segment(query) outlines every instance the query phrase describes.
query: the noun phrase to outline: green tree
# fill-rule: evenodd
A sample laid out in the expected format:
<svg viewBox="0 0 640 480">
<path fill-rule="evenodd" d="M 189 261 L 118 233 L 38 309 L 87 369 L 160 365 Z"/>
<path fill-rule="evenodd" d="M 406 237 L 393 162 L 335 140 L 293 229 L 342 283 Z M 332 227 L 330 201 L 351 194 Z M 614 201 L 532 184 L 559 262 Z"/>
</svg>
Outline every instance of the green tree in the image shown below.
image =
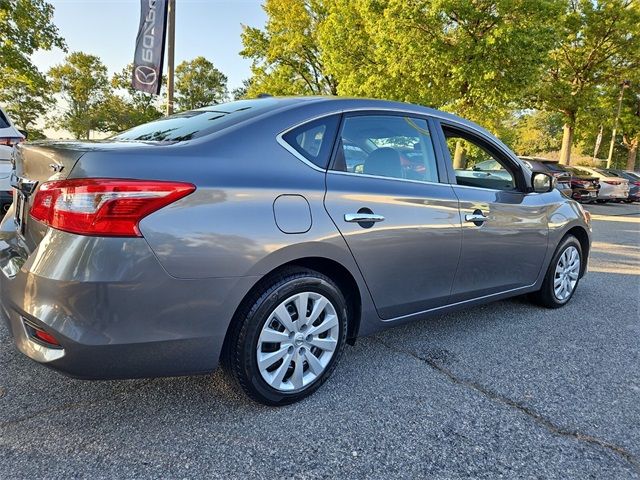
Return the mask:
<svg viewBox="0 0 640 480">
<path fill-rule="evenodd" d="M 563 116 L 563 136 L 560 159 L 562 163 L 569 164 L 577 120 L 580 114 L 597 103 L 604 87 L 617 84 L 624 77 L 625 73 L 640 67 L 640 11 L 637 0 L 609 0 L 605 1 L 585 0 L 572 0 L 567 3 L 566 9 L 561 17 L 558 32 L 558 44 L 550 53 L 545 70 L 535 94 L 540 108 L 552 112 L 560 112 Z"/>
<path fill-rule="evenodd" d="M 250 98 L 249 93 L 251 86 L 251 79 L 246 79 L 242 81 L 242 85 L 232 90 L 231 95 L 234 100 L 239 100 L 243 99 Z"/>
<path fill-rule="evenodd" d="M 435 106 L 460 114 L 489 126 L 496 126 L 510 110 L 526 106 L 524 95 L 536 82 L 540 75 L 544 58 L 553 44 L 553 19 L 557 12 L 557 0 L 482 0 L 471 2 L 467 0 L 412 1 L 394 0 L 335 0 L 329 8 L 326 21 L 322 23 L 320 37 L 326 70 L 339 80 L 339 94 L 381 97 Z"/>
<path fill-rule="evenodd" d="M 98 128 L 101 121 L 100 108 L 109 94 L 111 89 L 106 68 L 99 57 L 81 52 L 74 52 L 67 56 L 64 63 L 53 67 L 48 72 L 53 92 L 59 93 L 64 101 L 62 112 L 53 116 L 55 126 L 68 130 L 77 138 L 89 138 L 90 132 Z"/>
<path fill-rule="evenodd" d="M 42 136 L 41 132 L 35 129 L 37 120 L 49 112 L 55 103 L 50 94 L 50 85 L 44 76 L 37 71 L 19 74 L 15 70 L 5 72 L 4 82 L 0 91 L 0 101 L 6 108 L 9 114 L 17 125 L 28 132 L 30 139 Z"/>
<path fill-rule="evenodd" d="M 175 72 L 175 104 L 177 110 L 190 110 L 225 101 L 227 97 L 227 77 L 205 58 L 200 56 L 190 61 L 184 61 L 177 66 Z"/>
<path fill-rule="evenodd" d="M 555 151 L 559 150 L 561 145 L 562 129 L 562 118 L 561 114 L 552 112 L 531 111 L 517 117 L 511 126 L 513 132 L 514 138 L 511 145 L 515 152 L 520 155 L 533 155 Z"/>
<path fill-rule="evenodd" d="M 38 50 L 49 50 L 56 47 L 66 50 L 65 42 L 60 36 L 57 28 L 53 23 L 53 8 L 48 2 L 41 0 L 0 0 L 0 100 L 18 125 L 28 131 L 30 138 L 42 137 L 42 133 L 35 129 L 35 124 L 39 117 L 46 113 L 53 104 L 46 79 L 31 62 L 31 55 Z"/>
<path fill-rule="evenodd" d="M 640 145 L 640 75 L 636 81 L 631 83 L 631 89 L 625 102 L 623 108 L 620 121 L 622 134 L 622 144 L 626 150 L 627 155 L 625 168 L 628 170 L 640 169 L 637 164 L 638 160 L 638 152 Z"/>
<path fill-rule="evenodd" d="M 49 50 L 54 47 L 66 49 L 64 41 L 60 36 L 57 28 L 53 23 L 53 14 L 54 8 L 47 2 L 43 0 L 0 0 L 0 86 L 5 84 L 5 75 L 27 75 L 38 71 L 29 57 L 37 50 Z"/>
<path fill-rule="evenodd" d="M 133 88 L 131 84 L 131 73 L 134 65 L 130 64 L 120 72 L 114 74 L 111 80 L 113 91 L 107 94 L 100 108 L 97 129 L 106 132 L 120 132 L 141 124 L 154 120 L 162 116 L 162 112 L 158 109 L 158 96 L 139 91 Z"/>
<path fill-rule="evenodd" d="M 335 95 L 338 91 L 336 78 L 328 73 L 324 65 L 322 48 L 318 38 L 320 25 L 325 21 L 327 13 L 325 6 L 326 0 L 266 0 L 263 7 L 268 17 L 264 30 L 243 25 L 242 41 L 244 47 L 240 54 L 244 57 L 252 60 L 251 70 L 253 74 L 248 92 L 251 97 L 265 92 L 272 95 L 283 95 L 300 94 L 317 95 L 326 94 Z"/>
</svg>

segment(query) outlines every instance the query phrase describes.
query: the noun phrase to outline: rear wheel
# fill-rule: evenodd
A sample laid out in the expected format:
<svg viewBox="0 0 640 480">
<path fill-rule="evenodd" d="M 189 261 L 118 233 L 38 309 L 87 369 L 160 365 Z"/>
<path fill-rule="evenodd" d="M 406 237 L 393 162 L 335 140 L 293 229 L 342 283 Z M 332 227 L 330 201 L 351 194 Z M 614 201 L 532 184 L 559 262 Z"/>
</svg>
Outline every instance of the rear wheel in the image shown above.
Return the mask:
<svg viewBox="0 0 640 480">
<path fill-rule="evenodd" d="M 569 302 L 575 292 L 579 282 L 582 265 L 582 251 L 580 243 L 575 236 L 569 235 L 562 240 L 553 257 L 546 274 L 540 290 L 532 294 L 533 301 L 541 305 L 550 308 L 558 308 Z"/>
<path fill-rule="evenodd" d="M 262 288 L 246 302 L 237 315 L 225 347 L 224 363 L 239 385 L 248 396 L 261 403 L 275 406 L 293 403 L 313 393 L 329 376 L 335 367 L 344 347 L 347 328 L 347 306 L 343 295 L 336 284 L 329 278 L 312 270 L 298 268 L 285 271 L 267 280 Z"/>
</svg>

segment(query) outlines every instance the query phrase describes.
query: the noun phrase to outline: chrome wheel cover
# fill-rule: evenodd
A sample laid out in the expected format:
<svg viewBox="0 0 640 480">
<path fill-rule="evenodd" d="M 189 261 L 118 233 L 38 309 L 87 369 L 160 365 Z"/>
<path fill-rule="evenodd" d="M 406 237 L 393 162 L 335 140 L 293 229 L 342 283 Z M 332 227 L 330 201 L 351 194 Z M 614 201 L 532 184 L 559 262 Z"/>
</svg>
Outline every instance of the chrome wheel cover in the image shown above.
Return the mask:
<svg viewBox="0 0 640 480">
<path fill-rule="evenodd" d="M 284 301 L 270 314 L 262 328 L 257 343 L 257 362 L 260 373 L 265 382 L 278 391 L 290 392 L 304 389 L 316 380 L 325 370 L 336 351 L 339 339 L 339 320 L 334 306 L 324 295 L 314 292 L 301 292 L 290 297 Z"/>
<path fill-rule="evenodd" d="M 576 286 L 579 276 L 581 263 L 580 260 L 580 255 L 575 246 L 569 246 L 560 256 L 556 265 L 553 285 L 555 297 L 562 302 L 568 300 Z"/>
</svg>

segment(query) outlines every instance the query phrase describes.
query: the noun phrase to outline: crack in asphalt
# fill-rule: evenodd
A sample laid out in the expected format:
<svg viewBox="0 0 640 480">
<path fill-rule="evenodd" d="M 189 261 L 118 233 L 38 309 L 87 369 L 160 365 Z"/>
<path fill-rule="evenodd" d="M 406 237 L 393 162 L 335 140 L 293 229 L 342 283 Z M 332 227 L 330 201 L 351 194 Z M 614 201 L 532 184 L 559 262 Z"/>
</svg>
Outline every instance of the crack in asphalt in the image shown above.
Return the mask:
<svg viewBox="0 0 640 480">
<path fill-rule="evenodd" d="M 493 401 L 506 405 L 523 413 L 552 433 L 577 440 L 584 443 L 606 449 L 621 457 L 631 465 L 636 471 L 640 472 L 640 461 L 630 452 L 623 447 L 606 441 L 588 434 L 581 433 L 575 430 L 570 430 L 558 425 L 534 410 L 508 397 L 498 393 L 477 382 L 461 378 L 452 371 L 431 358 L 421 356 L 413 352 L 396 347 L 375 336 L 373 338 L 386 348 L 401 354 L 407 355 L 424 363 L 436 371 L 444 375 L 455 384 L 474 390 Z"/>
</svg>

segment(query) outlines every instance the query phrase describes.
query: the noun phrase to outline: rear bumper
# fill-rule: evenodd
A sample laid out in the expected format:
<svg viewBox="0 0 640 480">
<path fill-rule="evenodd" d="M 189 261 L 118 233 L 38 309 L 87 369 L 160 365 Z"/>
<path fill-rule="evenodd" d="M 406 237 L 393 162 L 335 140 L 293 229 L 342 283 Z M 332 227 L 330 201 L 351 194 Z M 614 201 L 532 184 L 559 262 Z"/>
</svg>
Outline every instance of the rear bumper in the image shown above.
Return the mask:
<svg viewBox="0 0 640 480">
<path fill-rule="evenodd" d="M 581 201 L 596 201 L 599 197 L 597 190 L 577 189 L 573 189 L 571 196 L 574 200 Z"/>
<path fill-rule="evenodd" d="M 599 197 L 600 199 L 615 200 L 623 200 L 628 198 L 629 194 L 629 190 L 621 188 L 616 188 L 612 189 L 608 189 L 605 193 L 601 189 Z"/>
<path fill-rule="evenodd" d="M 81 237 L 53 230 L 49 231 L 36 250 L 28 254 L 18 236 L 10 229 L 13 219 L 6 219 L 0 227 L 0 312 L 8 326 L 20 351 L 36 361 L 75 377 L 90 379 L 132 378 L 183 375 L 209 372 L 216 368 L 228 325 L 238 304 L 258 278 L 254 277 L 219 278 L 192 280 L 177 280 L 163 270 L 143 238 L 127 239 Z M 24 320 L 56 337 L 63 349 L 48 349 L 30 336 L 24 326 Z"/>
</svg>

